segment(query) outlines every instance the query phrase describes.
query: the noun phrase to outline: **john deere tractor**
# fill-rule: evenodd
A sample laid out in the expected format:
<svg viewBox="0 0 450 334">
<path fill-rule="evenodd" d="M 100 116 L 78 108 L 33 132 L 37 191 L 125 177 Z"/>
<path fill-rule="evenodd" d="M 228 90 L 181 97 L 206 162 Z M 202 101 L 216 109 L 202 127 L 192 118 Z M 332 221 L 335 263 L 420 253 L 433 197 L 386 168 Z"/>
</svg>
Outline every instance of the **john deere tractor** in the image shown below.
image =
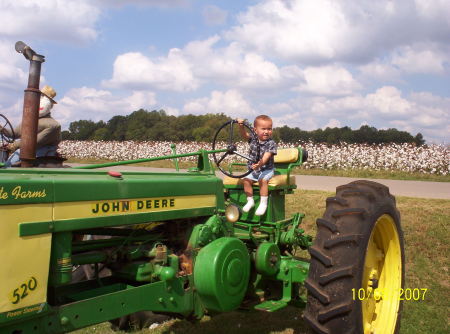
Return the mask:
<svg viewBox="0 0 450 334">
<path fill-rule="evenodd" d="M 325 213 L 317 221 L 317 234 L 314 240 L 302 228 L 303 212 L 287 216 L 285 197 L 293 194 L 298 185 L 292 170 L 306 161 L 306 151 L 301 148 L 280 149 L 275 158 L 276 175 L 270 180 L 268 209 L 263 216 L 240 212 L 246 199 L 240 177 L 250 172 L 244 167 L 236 165 L 228 158 L 238 156 L 249 159 L 235 140 L 235 121 L 229 121 L 218 129 L 211 150 L 73 168 L 34 168 L 33 157 L 27 156 L 22 168 L 0 168 L 0 330 L 0 334 L 63 333 L 105 321 L 120 329 L 142 325 L 146 319 L 135 315 L 148 311 L 196 320 L 204 316 L 251 307 L 263 313 L 278 311 L 289 305 L 296 306 L 313 333 L 398 334 L 402 307 L 399 294 L 404 282 L 404 255 L 399 213 L 387 187 L 371 181 L 357 181 L 338 187 L 335 196 L 327 198 Z M 197 157 L 196 166 L 185 171 L 157 172 L 118 171 L 112 167 L 148 161 L 189 157 Z M 211 159 L 227 175 L 224 179 L 217 177 Z M 301 249 L 308 250 L 310 258 L 305 259 L 298 256 Z M 254 184 L 254 198 L 259 202 L 259 186 Z M 29 94 L 40 94 L 32 89 Z"/>
</svg>

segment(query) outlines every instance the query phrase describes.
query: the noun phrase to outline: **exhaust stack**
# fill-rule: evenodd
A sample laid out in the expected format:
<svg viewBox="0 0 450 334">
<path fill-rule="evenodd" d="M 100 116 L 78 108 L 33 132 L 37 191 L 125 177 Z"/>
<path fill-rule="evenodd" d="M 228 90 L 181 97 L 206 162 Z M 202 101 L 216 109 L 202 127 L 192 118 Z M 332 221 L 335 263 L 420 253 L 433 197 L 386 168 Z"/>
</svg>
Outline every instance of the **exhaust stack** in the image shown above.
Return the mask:
<svg viewBox="0 0 450 334">
<path fill-rule="evenodd" d="M 21 163 L 21 167 L 32 167 L 33 163 L 36 158 L 36 147 L 39 112 L 40 97 L 41 93 L 39 89 L 41 68 L 41 64 L 45 61 L 45 56 L 38 54 L 22 41 L 18 41 L 15 45 L 15 49 L 18 53 L 22 53 L 26 59 L 30 61 L 28 84 L 27 90 L 25 88 L 22 120 L 20 157 Z"/>
</svg>

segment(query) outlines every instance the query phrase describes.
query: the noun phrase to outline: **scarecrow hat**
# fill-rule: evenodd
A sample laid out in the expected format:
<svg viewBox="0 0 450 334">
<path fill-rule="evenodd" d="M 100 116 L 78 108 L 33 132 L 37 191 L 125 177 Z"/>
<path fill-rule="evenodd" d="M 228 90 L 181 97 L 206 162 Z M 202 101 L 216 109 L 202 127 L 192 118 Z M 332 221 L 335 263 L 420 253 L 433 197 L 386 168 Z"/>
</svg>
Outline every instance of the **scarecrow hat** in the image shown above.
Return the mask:
<svg viewBox="0 0 450 334">
<path fill-rule="evenodd" d="M 56 91 L 50 86 L 46 85 L 41 89 L 41 93 L 50 99 L 53 104 L 57 104 L 57 102 L 53 99 L 56 95 Z"/>
</svg>

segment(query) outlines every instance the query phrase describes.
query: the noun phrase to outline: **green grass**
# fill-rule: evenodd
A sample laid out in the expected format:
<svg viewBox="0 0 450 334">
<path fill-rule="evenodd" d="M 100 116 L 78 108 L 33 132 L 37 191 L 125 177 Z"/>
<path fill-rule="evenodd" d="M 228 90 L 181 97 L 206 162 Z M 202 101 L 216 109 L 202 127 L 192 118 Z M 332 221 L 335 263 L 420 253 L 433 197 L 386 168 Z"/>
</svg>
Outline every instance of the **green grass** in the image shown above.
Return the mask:
<svg viewBox="0 0 450 334">
<path fill-rule="evenodd" d="M 334 170 L 314 169 L 294 168 L 294 174 L 301 175 L 333 176 L 357 178 L 385 179 L 406 180 L 426 181 L 443 182 L 450 182 L 450 175 L 439 175 L 420 173 L 411 173 L 399 171 L 381 171 L 360 169 L 350 170 Z M 174 168 L 174 164 L 172 160 L 161 160 L 159 161 L 147 162 L 136 164 L 132 164 L 129 166 L 140 166 L 166 168 Z M 71 158 L 65 163 L 79 163 L 88 164 L 105 163 L 112 162 L 109 160 L 77 159 Z M 179 167 L 183 169 L 196 166 L 196 163 L 188 161 L 179 161 Z"/>
<path fill-rule="evenodd" d="M 334 170 L 312 169 L 303 169 L 301 168 L 296 170 L 296 174 L 305 175 L 332 176 L 336 176 L 358 178 L 385 179 L 408 180 L 426 181 L 445 182 L 450 182 L 450 175 L 438 175 L 421 173 L 415 172 L 416 173 L 411 173 L 399 171 L 387 171 L 367 170 L 363 169 L 347 170 Z"/>
<path fill-rule="evenodd" d="M 450 288 L 448 278 L 448 261 L 450 238 L 449 228 L 450 216 L 450 200 L 424 199 L 401 197 L 397 197 L 397 206 L 401 214 L 404 233 L 406 261 L 406 288 L 428 288 L 424 301 L 405 301 L 402 315 L 401 334 L 421 334 L 426 333 L 441 334 L 448 333 L 448 311 L 450 307 Z M 306 332 L 306 328 L 301 316 L 302 310 L 289 307 L 279 312 L 271 313 L 264 313 L 253 311 L 224 313 L 212 318 L 206 317 L 196 324 L 183 320 L 170 320 L 152 330 L 147 329 L 133 332 L 134 334 L 185 333 L 199 334 L 220 333 L 280 333 L 287 334 L 294 333 L 298 334 Z M 322 215 L 325 208 L 325 199 L 333 193 L 317 191 L 297 190 L 295 194 L 287 197 L 287 215 L 302 211 L 306 216 L 303 222 L 303 227 L 307 233 L 315 235 L 315 220 Z M 79 334 L 86 334 L 90 333 L 105 334 L 114 333 L 106 323 L 73 332 Z"/>
</svg>

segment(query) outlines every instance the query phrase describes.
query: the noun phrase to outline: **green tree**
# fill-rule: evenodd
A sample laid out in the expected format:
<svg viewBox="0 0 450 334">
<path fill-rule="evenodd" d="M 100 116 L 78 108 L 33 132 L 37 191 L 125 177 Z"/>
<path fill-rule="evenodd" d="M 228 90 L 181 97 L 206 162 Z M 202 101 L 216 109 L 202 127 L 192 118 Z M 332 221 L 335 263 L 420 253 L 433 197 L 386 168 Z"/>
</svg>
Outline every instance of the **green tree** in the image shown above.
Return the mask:
<svg viewBox="0 0 450 334">
<path fill-rule="evenodd" d="M 219 114 L 194 115 L 190 114 L 178 116 L 167 115 L 164 110 L 157 110 L 149 111 L 140 109 L 127 116 L 114 116 L 106 124 L 102 121 L 96 123 L 89 120 L 82 120 L 70 123 L 69 131 L 63 131 L 63 139 L 70 139 L 85 140 L 89 139 L 98 140 L 136 140 L 140 141 L 147 140 L 162 140 L 174 142 L 185 141 L 206 141 L 211 142 L 217 130 L 231 118 L 223 113 Z M 341 142 L 378 144 L 376 143 L 415 143 L 422 146 L 425 142 L 423 135 L 419 133 L 414 137 L 406 131 L 400 131 L 394 128 L 378 130 L 373 127 L 366 125 L 361 126 L 358 130 L 353 130 L 349 127 L 319 129 L 311 131 L 302 130 L 298 127 L 292 128 L 286 125 L 274 129 L 273 138 L 288 143 L 296 143 L 300 141 L 311 141 L 323 143 L 334 144 Z"/>
<path fill-rule="evenodd" d="M 102 127 L 95 130 L 90 139 L 98 141 L 103 140 L 107 137 L 108 131 L 109 130 L 105 127 Z"/>
<path fill-rule="evenodd" d="M 70 135 L 71 139 L 76 140 L 86 140 L 90 139 L 91 135 L 100 127 L 104 126 L 104 122 L 102 122 L 96 123 L 90 120 L 81 120 L 79 121 L 71 122 L 69 126 Z"/>
<path fill-rule="evenodd" d="M 72 138 L 71 139 L 71 134 L 69 130 L 65 130 L 61 132 L 62 140 L 71 140 Z"/>
<path fill-rule="evenodd" d="M 414 142 L 415 142 L 417 146 L 420 146 L 425 144 L 425 139 L 424 141 L 423 136 L 419 131 L 419 134 L 418 132 L 414 138 Z"/>
<path fill-rule="evenodd" d="M 110 119 L 107 123 L 107 129 L 108 131 L 106 135 L 106 140 L 114 140 L 121 141 L 125 140 L 126 136 L 127 124 L 127 117 L 125 116 L 114 116 L 114 117 Z"/>
</svg>

